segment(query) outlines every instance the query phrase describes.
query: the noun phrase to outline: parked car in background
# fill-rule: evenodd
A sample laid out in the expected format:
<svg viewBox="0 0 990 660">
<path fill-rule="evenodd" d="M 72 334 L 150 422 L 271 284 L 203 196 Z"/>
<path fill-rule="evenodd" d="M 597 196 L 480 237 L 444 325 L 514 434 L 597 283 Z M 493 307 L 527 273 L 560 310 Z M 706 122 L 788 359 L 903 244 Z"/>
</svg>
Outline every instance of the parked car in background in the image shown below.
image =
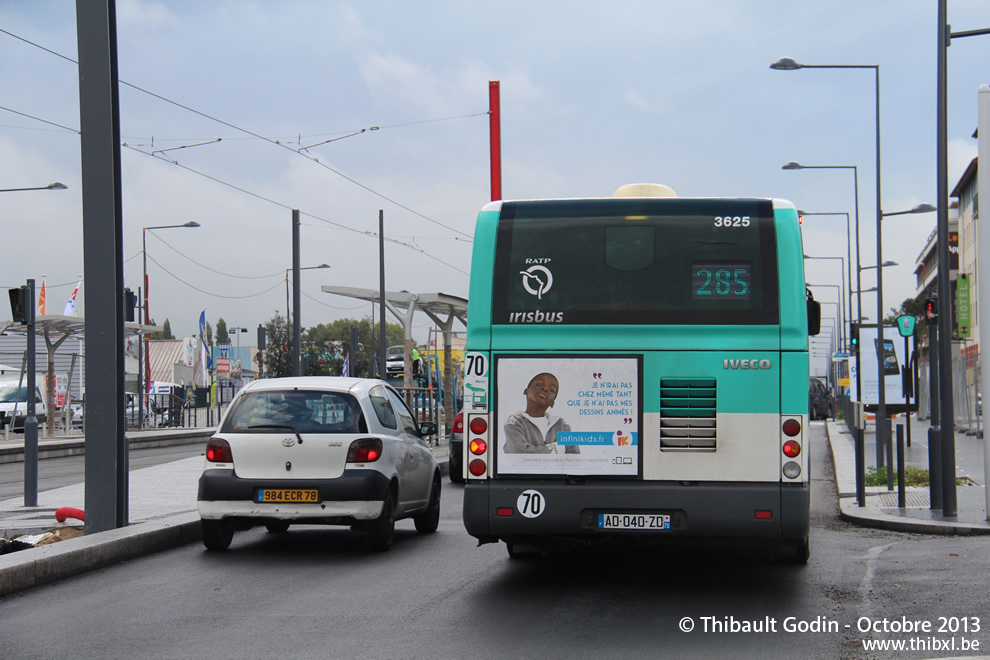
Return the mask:
<svg viewBox="0 0 990 660">
<path fill-rule="evenodd" d="M 832 395 L 825 383 L 816 378 L 809 378 L 809 415 L 812 420 L 829 418 L 834 417 L 834 403 Z"/>
<path fill-rule="evenodd" d="M 198 500 L 204 546 L 211 550 L 227 549 L 235 531 L 263 525 L 272 533 L 283 533 L 293 524 L 343 525 L 364 533 L 368 547 L 376 552 L 388 549 L 392 543 L 396 519 L 412 518 L 419 533 L 432 533 L 437 529 L 440 515 L 441 468 L 423 438 L 436 433 L 435 422 L 418 423 L 394 389 L 381 380 L 338 377 L 269 378 L 251 382 L 234 397 L 215 435 L 207 442 L 205 466 L 199 483 Z"/>
<path fill-rule="evenodd" d="M 26 383 L 20 383 L 16 380 L 0 382 L 0 428 L 7 425 L 11 425 L 11 431 L 22 432 L 24 428 L 24 423 L 26 416 L 28 389 Z M 47 410 L 44 397 L 40 389 L 36 386 L 35 393 L 35 415 L 40 426 L 47 421 Z"/>
<path fill-rule="evenodd" d="M 463 438 L 463 409 L 457 413 L 454 419 L 449 437 L 448 457 L 449 475 L 451 482 L 456 483 L 464 483 L 463 466 L 464 447 Z"/>
</svg>

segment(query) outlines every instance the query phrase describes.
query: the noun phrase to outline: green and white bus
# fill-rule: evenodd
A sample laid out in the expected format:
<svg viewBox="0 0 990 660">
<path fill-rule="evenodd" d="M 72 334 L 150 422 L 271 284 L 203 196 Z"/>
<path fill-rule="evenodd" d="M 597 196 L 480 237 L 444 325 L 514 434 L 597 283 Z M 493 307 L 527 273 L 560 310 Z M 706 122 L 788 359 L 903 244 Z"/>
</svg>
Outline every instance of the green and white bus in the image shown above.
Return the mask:
<svg viewBox="0 0 990 660">
<path fill-rule="evenodd" d="M 818 332 L 821 311 L 805 286 L 802 241 L 795 205 L 778 199 L 679 198 L 667 186 L 636 184 L 620 188 L 609 198 L 491 202 L 479 213 L 474 240 L 464 380 L 465 486 L 463 518 L 467 531 L 482 543 L 504 541 L 512 557 L 557 545 L 621 542 L 770 543 L 802 563 L 809 557 L 808 336 Z"/>
</svg>

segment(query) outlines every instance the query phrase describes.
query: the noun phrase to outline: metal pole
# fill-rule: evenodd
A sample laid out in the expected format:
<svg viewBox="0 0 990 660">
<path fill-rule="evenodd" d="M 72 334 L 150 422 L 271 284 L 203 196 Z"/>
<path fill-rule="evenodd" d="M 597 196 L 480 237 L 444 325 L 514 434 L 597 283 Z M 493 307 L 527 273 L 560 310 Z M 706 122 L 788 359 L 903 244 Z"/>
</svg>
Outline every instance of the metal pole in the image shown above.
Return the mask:
<svg viewBox="0 0 990 660">
<path fill-rule="evenodd" d="M 144 350 L 143 339 L 144 336 L 142 332 L 138 337 L 139 342 L 138 347 L 138 374 L 137 378 L 138 420 L 138 430 L 143 430 L 144 406 L 145 392 L 143 368 L 143 354 Z M 138 288 L 138 298 L 141 299 L 142 293 L 141 287 Z"/>
<path fill-rule="evenodd" d="M 957 497 L 955 483 L 955 450 L 951 343 L 952 305 L 948 242 L 948 205 L 949 193 L 947 163 L 947 53 L 949 31 L 946 0 L 938 0 L 937 126 L 937 187 L 938 191 L 937 214 L 937 237 L 938 267 L 937 288 L 942 309 L 938 317 L 939 337 L 939 386 L 941 421 L 940 430 L 941 442 L 943 506 L 943 517 L 955 517 L 957 513 Z"/>
<path fill-rule="evenodd" d="M 300 315 L 300 288 L 299 284 L 300 256 L 300 219 L 299 210 L 292 209 L 292 241 L 293 281 L 292 285 L 293 291 L 293 306 L 294 312 L 292 321 L 293 343 L 293 363 L 292 376 L 302 376 L 301 332 Z"/>
<path fill-rule="evenodd" d="M 876 418 L 876 442 L 878 449 L 878 456 L 882 456 L 884 449 L 888 446 L 890 439 L 886 409 L 886 383 L 884 348 L 885 343 L 884 330 L 883 286 L 882 231 L 881 186 L 880 114 L 880 98 L 879 65 L 874 65 L 875 75 L 876 141 L 876 213 L 877 233 L 876 237 L 877 269 L 877 316 L 878 338 L 875 346 L 878 368 L 878 410 Z"/>
<path fill-rule="evenodd" d="M 24 480 L 24 507 L 34 507 L 38 505 L 38 421 L 36 415 L 36 334 L 35 281 L 30 278 L 27 282 L 27 300 L 24 309 L 27 332 L 27 347 L 26 362 L 27 380 L 26 415 L 24 423 L 24 447 L 25 453 Z"/>
<path fill-rule="evenodd" d="M 380 272 L 380 297 L 379 301 L 380 315 L 379 363 L 380 367 L 380 378 L 387 381 L 386 360 L 387 340 L 386 336 L 385 303 L 385 261 L 384 230 L 383 209 L 380 209 L 379 214 Z"/>
</svg>

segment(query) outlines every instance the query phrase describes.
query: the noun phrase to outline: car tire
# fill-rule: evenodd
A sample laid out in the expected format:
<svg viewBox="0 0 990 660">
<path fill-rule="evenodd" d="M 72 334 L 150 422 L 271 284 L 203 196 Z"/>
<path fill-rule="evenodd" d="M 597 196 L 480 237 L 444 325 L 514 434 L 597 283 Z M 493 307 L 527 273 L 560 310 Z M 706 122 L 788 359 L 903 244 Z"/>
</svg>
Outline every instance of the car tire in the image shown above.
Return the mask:
<svg viewBox="0 0 990 660">
<path fill-rule="evenodd" d="M 807 564 L 810 558 L 810 541 L 808 537 L 804 537 L 803 539 L 792 541 L 785 546 L 785 555 L 787 563 L 799 565 Z"/>
<path fill-rule="evenodd" d="M 383 552 L 389 549 L 394 539 L 395 517 L 395 508 L 392 496 L 388 494 L 383 504 L 382 512 L 377 519 L 366 521 L 365 528 L 366 544 L 371 551 L 378 552 Z"/>
<path fill-rule="evenodd" d="M 203 543 L 207 550 L 216 551 L 226 550 L 231 543 L 233 535 L 233 530 L 224 526 L 223 521 L 209 520 L 201 519 L 202 535 Z"/>
<path fill-rule="evenodd" d="M 455 465 L 452 461 L 449 464 L 449 477 L 451 482 L 454 483 L 460 484 L 464 483 L 464 479 L 461 465 Z"/>
<path fill-rule="evenodd" d="M 434 533 L 437 529 L 439 524 L 440 514 L 441 484 L 439 478 L 434 478 L 431 489 L 430 501 L 426 510 L 413 518 L 417 532 L 421 534 L 427 534 Z"/>
<path fill-rule="evenodd" d="M 289 529 L 290 523 L 287 521 L 276 521 L 278 522 L 267 523 L 265 526 L 268 532 L 275 534 L 280 534 L 285 533 Z"/>
</svg>

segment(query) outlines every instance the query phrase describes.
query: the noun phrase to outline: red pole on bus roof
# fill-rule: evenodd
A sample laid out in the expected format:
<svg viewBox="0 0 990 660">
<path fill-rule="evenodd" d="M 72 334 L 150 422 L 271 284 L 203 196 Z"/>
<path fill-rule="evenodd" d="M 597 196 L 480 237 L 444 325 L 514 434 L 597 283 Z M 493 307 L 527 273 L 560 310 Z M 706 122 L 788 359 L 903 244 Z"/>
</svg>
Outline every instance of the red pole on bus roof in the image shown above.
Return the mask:
<svg viewBox="0 0 990 660">
<path fill-rule="evenodd" d="M 501 155 L 500 132 L 500 114 L 499 81 L 489 81 L 490 121 L 491 180 L 491 201 L 502 199 L 501 184 Z"/>
</svg>

